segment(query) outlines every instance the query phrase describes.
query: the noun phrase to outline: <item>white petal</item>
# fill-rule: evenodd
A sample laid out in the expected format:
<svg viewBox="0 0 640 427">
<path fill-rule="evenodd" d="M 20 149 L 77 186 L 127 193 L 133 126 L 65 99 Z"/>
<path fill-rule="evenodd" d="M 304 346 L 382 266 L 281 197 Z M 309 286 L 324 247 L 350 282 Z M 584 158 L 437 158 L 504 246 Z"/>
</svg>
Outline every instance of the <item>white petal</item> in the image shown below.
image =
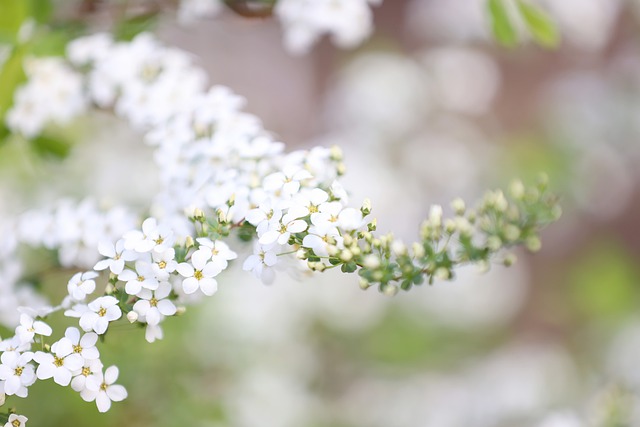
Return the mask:
<svg viewBox="0 0 640 427">
<path fill-rule="evenodd" d="M 108 411 L 110 409 L 111 405 L 111 401 L 107 395 L 104 391 L 102 391 L 97 393 L 96 400 L 96 404 L 99 412 L 103 413 Z"/>
<path fill-rule="evenodd" d="M 62 367 L 55 369 L 54 378 L 54 382 L 62 386 L 66 386 L 70 383 L 72 376 L 70 371 Z"/>
<path fill-rule="evenodd" d="M 115 402 L 119 402 L 127 398 L 128 395 L 126 390 L 123 386 L 119 385 L 110 385 L 112 386 L 108 387 L 106 391 L 108 396 L 111 400 Z"/>
<path fill-rule="evenodd" d="M 119 375 L 119 371 L 117 367 L 118 366 L 110 366 L 110 367 L 106 369 L 104 376 L 105 382 L 108 384 L 113 384 L 117 379 Z"/>
<path fill-rule="evenodd" d="M 182 285 L 183 289 L 186 294 L 191 294 L 195 292 L 198 289 L 199 285 L 198 280 L 192 277 L 185 279 L 182 283 Z"/>
<path fill-rule="evenodd" d="M 214 294 L 217 290 L 217 282 L 215 279 L 211 278 L 205 278 L 200 281 L 200 287 L 205 295 L 210 296 Z"/>
</svg>

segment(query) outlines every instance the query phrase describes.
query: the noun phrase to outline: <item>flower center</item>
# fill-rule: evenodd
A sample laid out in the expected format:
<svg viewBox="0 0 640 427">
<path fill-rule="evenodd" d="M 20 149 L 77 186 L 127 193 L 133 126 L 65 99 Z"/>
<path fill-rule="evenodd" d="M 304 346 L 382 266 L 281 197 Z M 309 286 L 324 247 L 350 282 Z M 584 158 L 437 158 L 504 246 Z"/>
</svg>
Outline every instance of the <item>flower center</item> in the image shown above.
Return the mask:
<svg viewBox="0 0 640 427">
<path fill-rule="evenodd" d="M 14 374 L 17 376 L 21 376 L 23 372 L 23 367 L 19 367 L 21 366 L 14 368 Z"/>
<path fill-rule="evenodd" d="M 137 279 L 137 281 L 142 282 L 146 279 L 145 278 L 144 276 L 138 276 Z"/>
<path fill-rule="evenodd" d="M 154 296 L 149 302 L 151 307 L 156 307 L 158 302 L 158 301 Z"/>
<path fill-rule="evenodd" d="M 78 345 L 74 345 L 73 348 L 73 352 L 76 353 L 80 353 L 84 350 L 83 349 L 78 343 Z"/>
<path fill-rule="evenodd" d="M 318 213 L 319 211 L 317 206 L 313 205 L 312 204 L 309 208 L 309 212 L 312 213 Z"/>
<path fill-rule="evenodd" d="M 200 280 L 204 278 L 202 271 L 198 270 L 197 269 L 194 273 L 194 278 L 197 278 L 195 279 Z"/>
<path fill-rule="evenodd" d="M 155 241 L 156 244 L 159 245 L 163 243 L 164 241 L 165 240 L 161 237 L 158 237 Z"/>
<path fill-rule="evenodd" d="M 102 391 L 106 391 L 108 387 L 108 384 L 105 382 L 103 382 L 100 386 L 100 390 Z"/>
<path fill-rule="evenodd" d="M 158 264 L 159 268 L 161 269 L 165 269 L 167 264 L 165 261 L 160 261 Z"/>
<path fill-rule="evenodd" d="M 11 423 L 13 427 L 19 427 L 21 426 L 21 422 L 17 419 L 14 419 Z"/>
<path fill-rule="evenodd" d="M 104 307 L 100 307 L 100 308 L 97 314 L 101 317 L 104 317 L 106 315 L 107 311 Z"/>
<path fill-rule="evenodd" d="M 56 356 L 54 356 L 54 365 L 57 367 L 62 367 L 64 364 L 64 359 L 60 358 Z"/>
<path fill-rule="evenodd" d="M 91 373 L 91 369 L 88 367 L 83 367 L 81 374 L 86 377 L 88 377 Z"/>
</svg>

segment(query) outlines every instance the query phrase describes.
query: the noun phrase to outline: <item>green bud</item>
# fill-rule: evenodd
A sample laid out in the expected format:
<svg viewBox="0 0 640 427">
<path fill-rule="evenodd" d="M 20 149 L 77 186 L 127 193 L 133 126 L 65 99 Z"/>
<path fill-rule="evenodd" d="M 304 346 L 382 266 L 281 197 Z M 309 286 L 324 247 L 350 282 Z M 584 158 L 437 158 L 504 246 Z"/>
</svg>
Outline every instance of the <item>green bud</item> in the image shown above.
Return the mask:
<svg viewBox="0 0 640 427">
<path fill-rule="evenodd" d="M 511 242 L 516 240 L 519 238 L 520 234 L 520 229 L 516 226 L 512 224 L 509 224 L 505 226 L 503 231 L 505 236 L 506 240 Z"/>
<path fill-rule="evenodd" d="M 382 291 L 385 296 L 389 296 L 390 297 L 394 296 L 398 293 L 399 289 L 397 286 L 393 285 L 386 285 L 383 289 Z"/>
<path fill-rule="evenodd" d="M 366 290 L 371 287 L 371 285 L 366 279 L 362 278 L 360 278 L 359 283 L 359 285 L 362 290 Z"/>
<path fill-rule="evenodd" d="M 366 198 L 363 202 L 361 209 L 360 209 L 364 217 L 370 214 L 371 210 L 371 203 L 370 199 Z"/>
<path fill-rule="evenodd" d="M 381 263 L 380 259 L 377 255 L 373 254 L 369 254 L 364 258 L 363 263 L 364 266 L 370 269 L 375 269 L 379 267 Z"/>
<path fill-rule="evenodd" d="M 513 181 L 512 181 L 509 188 L 509 192 L 512 197 L 517 200 L 521 200 L 524 197 L 525 193 L 525 187 L 521 180 L 515 180 Z"/>
<path fill-rule="evenodd" d="M 490 236 L 487 240 L 487 246 L 490 250 L 495 251 L 499 250 L 502 246 L 502 240 L 497 236 Z"/>
<path fill-rule="evenodd" d="M 343 154 L 342 150 L 339 146 L 335 145 L 333 145 L 330 149 L 330 158 L 335 161 L 339 161 L 343 160 Z"/>
<path fill-rule="evenodd" d="M 539 237 L 534 235 L 527 238 L 526 243 L 525 243 L 528 250 L 532 252 L 536 252 L 540 250 L 541 248 L 541 242 L 539 238 Z"/>
<path fill-rule="evenodd" d="M 347 262 L 351 261 L 353 257 L 353 253 L 350 250 L 346 249 L 340 253 L 340 259 L 343 261 Z"/>
<path fill-rule="evenodd" d="M 455 198 L 451 203 L 451 207 L 457 216 L 458 215 L 463 215 L 466 209 L 465 201 L 460 198 Z"/>
<path fill-rule="evenodd" d="M 513 265 L 517 260 L 517 258 L 515 254 L 511 253 L 508 254 L 507 253 L 503 261 L 503 265 L 507 267 L 509 267 Z"/>
</svg>

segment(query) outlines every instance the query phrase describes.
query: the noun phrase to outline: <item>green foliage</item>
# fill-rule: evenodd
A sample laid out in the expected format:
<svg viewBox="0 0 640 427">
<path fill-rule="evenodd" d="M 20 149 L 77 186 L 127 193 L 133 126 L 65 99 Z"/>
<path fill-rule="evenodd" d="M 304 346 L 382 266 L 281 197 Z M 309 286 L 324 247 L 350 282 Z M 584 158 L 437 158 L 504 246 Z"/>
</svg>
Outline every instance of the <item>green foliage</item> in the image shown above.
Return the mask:
<svg viewBox="0 0 640 427">
<path fill-rule="evenodd" d="M 44 23 L 48 21 L 53 11 L 53 6 L 50 0 L 0 0 L 0 40 L 6 41 L 12 44 L 17 43 L 18 32 L 23 24 L 28 18 L 32 18 L 36 23 Z"/>
<path fill-rule="evenodd" d="M 513 47 L 519 43 L 520 39 L 516 30 L 516 26 L 513 20 L 521 19 L 534 42 L 546 48 L 553 48 L 557 47 L 560 41 L 560 36 L 557 28 L 550 16 L 543 10 L 539 7 L 525 0 L 515 0 L 515 6 L 512 11 L 506 2 L 512 0 L 487 0 L 486 6 L 491 24 L 491 29 L 494 36 L 497 41 L 504 46 Z"/>
<path fill-rule="evenodd" d="M 569 278 L 572 297 L 574 303 L 582 314 L 591 317 L 615 317 L 631 313 L 636 309 L 640 290 L 638 286 L 640 279 L 640 275 L 636 267 L 636 263 L 617 242 L 605 242 L 587 248 L 582 254 L 573 267 Z"/>
<path fill-rule="evenodd" d="M 559 44 L 560 38 L 558 31 L 548 14 L 538 7 L 522 0 L 517 1 L 518 8 L 533 39 L 542 46 L 550 48 L 554 48 Z"/>
<path fill-rule="evenodd" d="M 44 157 L 51 157 L 60 159 L 64 159 L 69 155 L 71 148 L 71 144 L 68 140 L 55 136 L 42 134 L 29 141 L 35 152 Z"/>
<path fill-rule="evenodd" d="M 25 47 L 21 46 L 15 46 L 0 70 L 0 117 L 0 121 L 4 122 L 4 116 L 13 103 L 14 92 L 20 84 L 26 80 L 26 76 L 23 67 L 23 63 L 26 51 Z"/>
<path fill-rule="evenodd" d="M 127 41 L 131 40 L 140 33 L 153 30 L 157 23 L 158 19 L 158 13 L 150 13 L 148 14 L 140 15 L 120 21 L 116 26 L 113 31 L 114 36 L 116 40 Z"/>
<path fill-rule="evenodd" d="M 504 0 L 489 0 L 487 4 L 491 21 L 491 26 L 495 39 L 503 45 L 511 47 L 516 45 L 518 41 L 518 38 L 514 27 L 509 17 L 508 11 L 506 9 Z"/>
</svg>

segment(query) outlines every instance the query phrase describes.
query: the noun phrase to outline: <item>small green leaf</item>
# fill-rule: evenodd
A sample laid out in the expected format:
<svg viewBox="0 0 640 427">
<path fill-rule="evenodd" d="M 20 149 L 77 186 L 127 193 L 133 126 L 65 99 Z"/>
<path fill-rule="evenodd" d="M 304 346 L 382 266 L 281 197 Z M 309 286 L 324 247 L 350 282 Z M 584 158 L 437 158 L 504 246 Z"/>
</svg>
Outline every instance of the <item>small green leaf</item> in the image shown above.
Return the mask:
<svg viewBox="0 0 640 427">
<path fill-rule="evenodd" d="M 0 121 L 4 122 L 4 116 L 6 112 L 11 106 L 13 102 L 14 93 L 16 89 L 22 82 L 26 80 L 26 76 L 23 68 L 24 48 L 20 47 L 15 47 L 5 62 L 0 70 Z"/>
<path fill-rule="evenodd" d="M 138 35 L 143 32 L 152 30 L 157 23 L 158 19 L 157 13 L 150 13 L 152 14 L 139 15 L 120 22 L 113 31 L 116 39 L 124 41 L 130 41 Z"/>
<path fill-rule="evenodd" d="M 53 5 L 51 0 L 30 0 L 30 16 L 34 18 L 38 23 L 46 23 L 52 15 L 53 11 Z"/>
<path fill-rule="evenodd" d="M 32 144 L 33 148 L 36 152 L 44 157 L 55 157 L 61 159 L 63 159 L 67 157 L 71 149 L 71 143 L 55 137 L 44 135 L 40 135 L 30 141 Z"/>
<path fill-rule="evenodd" d="M 533 38 L 537 43 L 544 47 L 553 48 L 558 46 L 560 39 L 560 37 L 556 26 L 548 14 L 537 6 L 522 0 L 517 0 L 518 8 L 524 19 L 525 23 Z"/>
<path fill-rule="evenodd" d="M 29 2 L 24 0 L 0 0 L 0 32 L 6 36 L 10 36 L 15 38 L 22 24 L 29 15 L 30 11 Z"/>
<path fill-rule="evenodd" d="M 345 273 L 352 273 L 357 270 L 357 264 L 354 262 L 348 262 L 350 263 L 346 263 L 341 266 L 341 271 Z"/>
<path fill-rule="evenodd" d="M 62 56 L 65 54 L 66 46 L 71 39 L 71 34 L 62 30 L 52 30 L 37 35 L 29 46 L 29 54 L 36 56 Z"/>
<path fill-rule="evenodd" d="M 505 7 L 504 0 L 488 0 L 487 6 L 491 22 L 492 31 L 497 41 L 506 46 L 510 47 L 516 45 L 518 41 L 517 34 L 513 25 L 509 18 L 508 13 Z"/>
</svg>

